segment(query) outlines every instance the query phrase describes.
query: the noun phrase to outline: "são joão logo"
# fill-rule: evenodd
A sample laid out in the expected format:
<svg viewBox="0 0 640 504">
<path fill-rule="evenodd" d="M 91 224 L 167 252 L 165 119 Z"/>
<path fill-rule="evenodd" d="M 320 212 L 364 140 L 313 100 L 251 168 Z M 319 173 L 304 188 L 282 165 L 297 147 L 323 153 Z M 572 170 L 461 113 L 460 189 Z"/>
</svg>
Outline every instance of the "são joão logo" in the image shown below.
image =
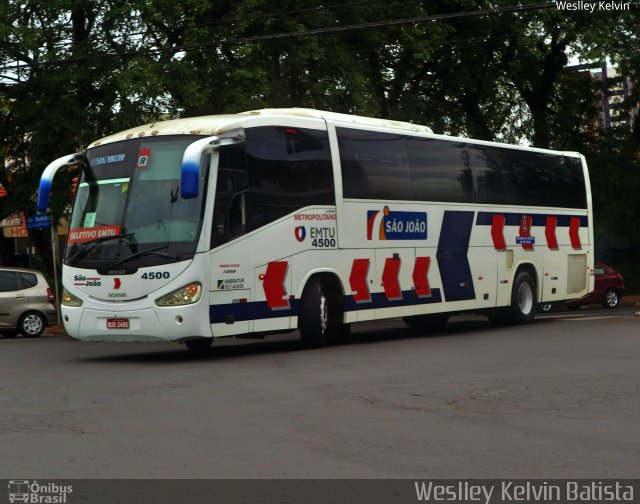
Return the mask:
<svg viewBox="0 0 640 504">
<path fill-rule="evenodd" d="M 367 210 L 367 240 L 373 240 L 376 233 L 379 240 L 423 240 L 427 239 L 427 216 L 426 212 L 403 211 L 391 211 L 387 205 L 382 211 L 376 210 Z"/>
</svg>

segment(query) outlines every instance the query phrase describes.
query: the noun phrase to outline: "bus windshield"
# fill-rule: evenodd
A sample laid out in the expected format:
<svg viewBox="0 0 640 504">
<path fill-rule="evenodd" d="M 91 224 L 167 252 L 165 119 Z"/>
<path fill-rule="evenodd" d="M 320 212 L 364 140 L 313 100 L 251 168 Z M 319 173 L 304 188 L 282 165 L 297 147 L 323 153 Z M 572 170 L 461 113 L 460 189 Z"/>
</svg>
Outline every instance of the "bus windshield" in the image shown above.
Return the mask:
<svg viewBox="0 0 640 504">
<path fill-rule="evenodd" d="M 184 260 L 193 258 L 201 225 L 203 194 L 196 198 L 186 200 L 180 197 L 181 160 L 186 147 L 200 137 L 195 136 L 176 135 L 134 139 L 98 146 L 88 150 L 77 191 L 64 258 L 65 264 L 76 267 L 97 269 L 142 267 Z M 206 170 L 200 170 L 203 181 Z"/>
</svg>

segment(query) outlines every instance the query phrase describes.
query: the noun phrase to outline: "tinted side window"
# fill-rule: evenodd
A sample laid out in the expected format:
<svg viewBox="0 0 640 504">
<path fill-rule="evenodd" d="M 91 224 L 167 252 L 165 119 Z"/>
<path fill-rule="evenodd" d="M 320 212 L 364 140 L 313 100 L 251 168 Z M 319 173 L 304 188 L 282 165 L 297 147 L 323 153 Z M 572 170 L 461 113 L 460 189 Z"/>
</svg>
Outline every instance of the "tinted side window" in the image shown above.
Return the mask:
<svg viewBox="0 0 640 504">
<path fill-rule="evenodd" d="M 457 142 L 414 137 L 408 139 L 413 182 L 413 196 L 415 200 L 453 202 L 471 202 L 473 198 L 473 179 L 468 164 L 465 144 Z"/>
<path fill-rule="evenodd" d="M 548 206 L 564 208 L 586 208 L 586 196 L 582 166 L 580 159 L 504 147 L 470 144 L 457 141 L 426 138 L 341 128 L 336 128 L 339 143 L 344 195 L 346 198 L 430 201 L 537 206 Z"/>
<path fill-rule="evenodd" d="M 469 145 L 470 163 L 476 184 L 476 199 L 477 203 L 522 205 L 533 206 L 551 206 L 565 208 L 586 208 L 586 195 L 581 160 L 555 155 L 489 146 Z"/>
<path fill-rule="evenodd" d="M 469 151 L 470 163 L 476 184 L 476 202 L 481 203 L 504 204 L 518 204 L 518 198 L 510 171 L 511 167 L 503 155 L 503 149 L 485 146 L 473 145 L 469 145 Z"/>
<path fill-rule="evenodd" d="M 412 200 L 411 177 L 408 148 L 406 137 L 402 135 L 349 129 L 336 127 L 340 152 L 344 197 L 349 198 L 378 199 L 391 200 Z"/>
<path fill-rule="evenodd" d="M 215 247 L 247 232 L 260 227 L 303 207 L 313 205 L 335 205 L 335 195 L 332 166 L 327 133 L 322 131 L 298 128 L 272 127 L 260 127 L 245 130 L 246 142 L 243 148 L 230 147 L 220 149 L 216 188 L 211 247 Z"/>
<path fill-rule="evenodd" d="M 583 167 L 581 159 L 572 157 L 564 157 L 564 168 L 561 175 L 557 181 L 559 185 L 559 191 L 564 193 L 567 206 L 575 208 L 587 208 L 587 202 L 586 191 Z"/>
<path fill-rule="evenodd" d="M 11 271 L 0 271 L 0 292 L 8 292 L 15 291 L 19 290 L 18 277 L 16 273 Z"/>
<path fill-rule="evenodd" d="M 248 176 L 246 165 L 246 158 L 244 149 L 232 147 L 220 148 L 214 205 L 213 225 L 211 243 L 212 248 L 225 243 L 231 239 L 246 233 L 248 229 L 247 224 Z"/>
<path fill-rule="evenodd" d="M 22 287 L 25 288 L 29 288 L 33 287 L 37 285 L 37 279 L 36 275 L 32 273 L 20 272 L 20 276 L 22 281 Z"/>
<path fill-rule="evenodd" d="M 250 229 L 255 229 L 286 215 L 300 208 L 311 205 L 335 204 L 335 197 L 332 167 L 327 132 L 300 128 L 274 127 L 261 127 L 246 130 L 246 158 L 249 180 L 249 198 L 248 225 Z"/>
</svg>

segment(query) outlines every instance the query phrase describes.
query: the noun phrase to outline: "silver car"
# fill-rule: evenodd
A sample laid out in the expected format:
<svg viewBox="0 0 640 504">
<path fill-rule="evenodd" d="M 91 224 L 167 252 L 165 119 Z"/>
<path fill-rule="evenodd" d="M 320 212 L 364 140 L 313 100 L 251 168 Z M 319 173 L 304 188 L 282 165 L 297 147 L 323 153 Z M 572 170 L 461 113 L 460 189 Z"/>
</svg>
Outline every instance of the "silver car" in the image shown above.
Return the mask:
<svg viewBox="0 0 640 504">
<path fill-rule="evenodd" d="M 19 332 L 25 337 L 38 337 L 42 335 L 48 325 L 57 322 L 56 309 L 54 305 L 55 297 L 44 276 L 40 271 L 28 269 L 1 267 L 0 272 L 0 332 L 7 337 L 13 337 Z"/>
</svg>

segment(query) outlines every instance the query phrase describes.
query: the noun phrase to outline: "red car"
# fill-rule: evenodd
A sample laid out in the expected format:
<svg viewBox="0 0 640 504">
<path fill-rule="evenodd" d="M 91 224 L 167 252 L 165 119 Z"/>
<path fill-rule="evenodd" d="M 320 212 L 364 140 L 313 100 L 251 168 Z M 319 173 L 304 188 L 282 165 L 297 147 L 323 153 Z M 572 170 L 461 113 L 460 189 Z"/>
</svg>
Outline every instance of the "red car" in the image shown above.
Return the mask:
<svg viewBox="0 0 640 504">
<path fill-rule="evenodd" d="M 599 261 L 596 261 L 594 270 L 595 276 L 595 284 L 594 291 L 582 298 L 566 302 L 565 305 L 570 309 L 578 309 L 580 306 L 590 304 L 601 304 L 606 308 L 613 308 L 617 307 L 625 291 L 624 279 L 620 273 L 611 267 Z M 553 305 L 544 303 L 539 305 L 540 311 L 546 312 L 550 310 Z"/>
</svg>

